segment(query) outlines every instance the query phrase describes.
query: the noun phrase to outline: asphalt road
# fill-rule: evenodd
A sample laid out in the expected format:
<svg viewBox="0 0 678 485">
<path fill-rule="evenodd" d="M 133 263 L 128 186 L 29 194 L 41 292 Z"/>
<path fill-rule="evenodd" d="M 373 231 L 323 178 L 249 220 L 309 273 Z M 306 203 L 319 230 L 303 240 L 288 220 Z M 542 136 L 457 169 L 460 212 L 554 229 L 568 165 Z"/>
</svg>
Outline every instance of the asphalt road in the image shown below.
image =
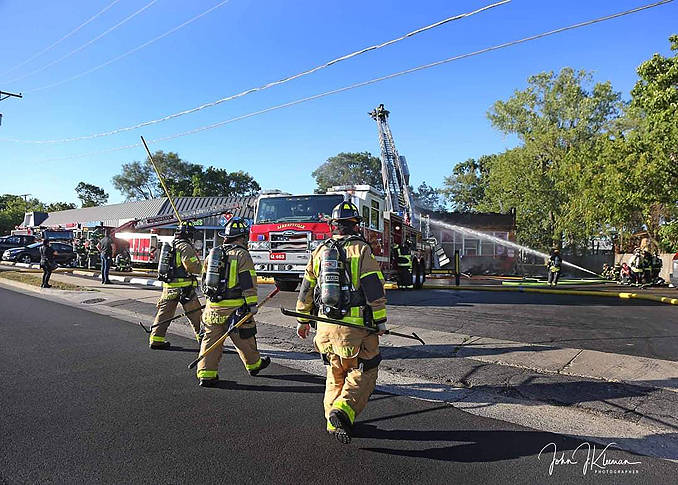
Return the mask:
<svg viewBox="0 0 678 485">
<path fill-rule="evenodd" d="M 353 443 L 345 447 L 324 432 L 322 409 L 323 380 L 273 363 L 260 378 L 247 375 L 235 354 L 226 353 L 219 372 L 224 381 L 218 389 L 198 388 L 194 373 L 185 367 L 196 356 L 197 344 L 173 335 L 174 351 L 152 351 L 147 348 L 147 335 L 136 325 L 0 288 L 0 485 L 43 483 L 159 483 L 163 484 L 224 483 L 543 483 L 550 479 L 560 483 L 583 483 L 594 478 L 599 483 L 664 483 L 678 472 L 676 464 L 608 449 L 607 458 L 641 463 L 607 468 L 636 472 L 632 474 L 582 472 L 586 453 L 581 450 L 575 456 L 576 465 L 556 465 L 549 479 L 549 466 L 553 454 L 551 442 L 568 457 L 582 441 L 470 415 L 443 404 L 378 393 L 360 418 Z M 539 451 L 547 445 L 547 452 L 538 460 Z"/>
<path fill-rule="evenodd" d="M 653 358 L 678 361 L 678 308 L 672 305 L 640 300 L 623 300 L 619 298 L 508 292 L 433 290 L 409 291 L 390 290 L 387 292 L 389 322 L 434 330 L 566 348 L 578 348 Z M 281 292 L 276 298 L 276 303 L 293 308 L 297 293 Z M 263 285 L 260 294 L 270 291 L 270 285 Z"/>
</svg>

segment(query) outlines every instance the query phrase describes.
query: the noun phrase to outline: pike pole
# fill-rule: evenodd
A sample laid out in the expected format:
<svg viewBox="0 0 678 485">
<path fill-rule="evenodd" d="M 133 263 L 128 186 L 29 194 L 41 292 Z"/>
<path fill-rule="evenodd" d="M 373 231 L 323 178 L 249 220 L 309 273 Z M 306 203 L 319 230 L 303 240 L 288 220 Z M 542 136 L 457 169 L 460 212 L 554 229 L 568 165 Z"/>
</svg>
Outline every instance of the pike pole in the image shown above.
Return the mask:
<svg viewBox="0 0 678 485">
<path fill-rule="evenodd" d="M 316 316 L 298 312 L 281 307 L 281 312 L 283 315 L 310 320 L 318 322 L 332 324 L 367 331 L 371 333 L 378 333 L 379 330 L 367 327 L 350 324 L 342 321 L 326 317 Z M 414 332 L 410 335 L 387 330 L 383 334 L 386 335 L 391 335 L 419 341 L 422 345 L 426 345 L 424 341 Z"/>
</svg>

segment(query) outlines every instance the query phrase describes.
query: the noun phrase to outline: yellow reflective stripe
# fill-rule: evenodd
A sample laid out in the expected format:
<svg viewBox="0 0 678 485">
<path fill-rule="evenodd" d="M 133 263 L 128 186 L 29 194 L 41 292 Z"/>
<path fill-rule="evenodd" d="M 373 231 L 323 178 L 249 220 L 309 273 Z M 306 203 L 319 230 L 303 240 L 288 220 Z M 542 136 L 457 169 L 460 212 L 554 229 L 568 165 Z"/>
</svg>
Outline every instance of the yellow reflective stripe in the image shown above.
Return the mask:
<svg viewBox="0 0 678 485">
<path fill-rule="evenodd" d="M 218 376 L 218 371 L 216 370 L 201 370 L 197 371 L 197 377 L 200 378 L 217 378 Z"/>
<path fill-rule="evenodd" d="M 373 318 L 376 320 L 382 320 L 386 318 L 386 309 L 381 309 L 383 310 L 379 310 L 373 311 Z"/>
<path fill-rule="evenodd" d="M 350 313 L 351 317 L 360 317 L 360 307 L 351 307 L 350 309 Z"/>
<path fill-rule="evenodd" d="M 262 362 L 260 357 L 260 359 L 254 364 L 250 364 L 252 365 L 246 364 L 245 365 L 245 366 L 248 371 L 250 370 L 254 370 L 258 369 L 261 365 Z"/>
<path fill-rule="evenodd" d="M 329 420 L 327 420 L 327 431 L 336 431 L 336 427 L 335 427 L 331 424 Z"/>
<path fill-rule="evenodd" d="M 320 257 L 318 256 L 314 261 L 313 267 L 315 275 L 319 275 L 320 273 L 319 269 L 320 263 Z"/>
<path fill-rule="evenodd" d="M 351 257 L 351 274 L 352 282 L 353 286 L 357 288 L 358 284 L 359 276 L 359 256 L 355 256 L 357 257 Z"/>
<path fill-rule="evenodd" d="M 192 279 L 176 279 L 169 283 L 163 283 L 163 287 L 170 288 L 182 287 L 197 286 L 197 281 Z"/>
<path fill-rule="evenodd" d="M 195 256 L 192 257 L 188 260 L 191 262 L 197 262 L 198 260 L 199 259 Z"/>
<path fill-rule="evenodd" d="M 346 401 L 337 399 L 332 406 L 333 409 L 338 409 L 345 412 L 348 416 L 352 425 L 355 419 L 355 412 Z"/>
<path fill-rule="evenodd" d="M 245 301 L 248 305 L 252 305 L 252 304 L 256 305 L 258 301 L 258 297 L 259 296 L 256 295 L 252 296 L 246 297 Z"/>
<path fill-rule="evenodd" d="M 252 277 L 252 278 L 256 278 L 257 276 L 256 271 L 254 270 L 249 270 L 249 272 Z"/>
<path fill-rule="evenodd" d="M 218 302 L 210 302 L 207 304 L 211 307 L 234 307 L 236 308 L 241 306 L 246 302 L 242 297 L 237 299 L 230 299 L 222 300 Z"/>
<path fill-rule="evenodd" d="M 234 259 L 230 261 L 229 271 L 228 286 L 229 289 L 235 287 L 237 283 L 237 260 Z"/>
<path fill-rule="evenodd" d="M 362 317 L 344 316 L 340 321 L 345 323 L 349 323 L 354 325 L 357 327 L 364 327 L 364 321 Z"/>
<path fill-rule="evenodd" d="M 310 277 L 306 274 L 304 274 L 304 279 L 305 279 L 310 282 L 313 287 L 316 284 L 317 280 L 315 277 Z"/>
<path fill-rule="evenodd" d="M 370 271 L 372 272 L 368 272 L 361 274 L 361 279 L 366 277 L 372 274 L 376 274 L 380 275 L 381 273 L 381 271 Z M 383 275 L 379 277 L 383 278 Z"/>
<path fill-rule="evenodd" d="M 160 336 L 156 336 L 152 335 L 151 337 L 150 335 L 150 341 L 153 342 L 158 342 L 162 343 L 165 342 L 165 337 Z"/>
</svg>

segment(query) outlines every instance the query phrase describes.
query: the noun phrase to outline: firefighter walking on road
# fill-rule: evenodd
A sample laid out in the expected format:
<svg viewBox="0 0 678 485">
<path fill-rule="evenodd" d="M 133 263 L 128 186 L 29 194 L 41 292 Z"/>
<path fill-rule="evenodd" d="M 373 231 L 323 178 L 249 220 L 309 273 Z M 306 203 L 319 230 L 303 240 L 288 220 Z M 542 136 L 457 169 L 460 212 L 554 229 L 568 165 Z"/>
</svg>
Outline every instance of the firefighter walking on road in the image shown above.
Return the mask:
<svg viewBox="0 0 678 485">
<path fill-rule="evenodd" d="M 239 217 L 234 217 L 229 220 L 221 235 L 224 239 L 223 245 L 211 250 L 203 269 L 203 287 L 206 297 L 206 308 L 202 316 L 205 330 L 200 353 L 203 354 L 247 313 L 255 314 L 257 310 L 257 279 L 252 259 L 246 247 L 249 233 L 249 227 L 246 221 Z M 255 320 L 251 319 L 229 335 L 249 375 L 256 376 L 271 363 L 269 357 L 261 358 L 255 336 L 257 332 Z M 199 362 L 197 373 L 200 387 L 214 387 L 218 381 L 218 368 L 222 353 L 221 349 L 215 349 Z"/>
<path fill-rule="evenodd" d="M 187 315 L 198 341 L 200 341 L 201 304 L 196 293 L 197 281 L 196 276 L 200 274 L 201 266 L 197 253 L 192 243 L 195 233 L 193 225 L 189 223 L 181 223 L 176 230 L 174 239 L 171 244 L 164 243 L 161 251 L 158 272 L 158 277 L 163 283 L 163 289 L 161 297 L 156 305 L 158 309 L 150 337 L 150 349 L 166 349 L 170 347 L 170 343 L 166 341 L 165 336 L 170 323 L 158 325 L 159 322 L 167 321 L 174 316 L 177 307 L 180 302 L 185 312 L 191 312 Z"/>
<path fill-rule="evenodd" d="M 558 249 L 553 249 L 553 250 L 547 263 L 546 264 L 548 272 L 548 277 L 547 281 L 549 286 L 557 286 L 562 264 L 562 259 Z"/>
<path fill-rule="evenodd" d="M 343 443 L 350 442 L 352 428 L 356 418 L 365 407 L 375 387 L 381 357 L 379 349 L 379 337 L 386 329 L 386 301 L 383 275 L 369 245 L 358 232 L 358 225 L 361 220 L 357 207 L 349 202 L 343 202 L 334 208 L 331 221 L 334 236 L 313 252 L 305 270 L 296 307 L 298 311 L 309 315 L 316 310 L 320 314 L 356 326 L 352 328 L 325 323 L 318 323 L 314 344 L 327 368 L 324 407 L 327 431 L 333 434 Z M 306 338 L 310 331 L 307 319 L 298 318 L 297 334 L 302 338 Z M 360 327 L 378 328 L 379 333 L 369 332 Z"/>
<path fill-rule="evenodd" d="M 398 287 L 405 289 L 413 289 L 413 282 L 412 267 L 413 267 L 411 251 L 409 242 L 407 241 L 401 246 L 397 244 L 393 246 L 395 256 L 399 270 Z"/>
</svg>

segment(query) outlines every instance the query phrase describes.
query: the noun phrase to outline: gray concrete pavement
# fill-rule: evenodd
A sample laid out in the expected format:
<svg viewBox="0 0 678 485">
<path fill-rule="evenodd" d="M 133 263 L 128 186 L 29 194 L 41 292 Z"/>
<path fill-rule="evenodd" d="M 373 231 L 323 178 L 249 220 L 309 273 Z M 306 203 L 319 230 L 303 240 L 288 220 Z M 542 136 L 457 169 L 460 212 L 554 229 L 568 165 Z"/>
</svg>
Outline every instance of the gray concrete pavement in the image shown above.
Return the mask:
<svg viewBox="0 0 678 485">
<path fill-rule="evenodd" d="M 218 389 L 200 389 L 186 364 L 195 357 L 197 346 L 192 340 L 173 335 L 174 351 L 154 352 L 147 349 L 146 333 L 128 322 L 0 288 L 0 305 L 3 317 L 0 327 L 0 397 L 2 433 L 0 437 L 0 483 L 300 483 L 354 483 L 358 477 L 362 483 L 543 483 L 550 479 L 558 483 L 583 483 L 594 478 L 602 483 L 664 483 L 678 471 L 677 464 L 610 448 L 604 453 L 607 458 L 634 463 L 600 468 L 602 448 L 597 444 L 597 465 L 585 469 L 587 435 L 571 438 L 460 411 L 444 402 L 431 402 L 378 392 L 361 418 L 353 445 L 342 446 L 322 431 L 322 379 L 291 368 L 303 353 L 285 352 L 273 353 L 274 364 L 258 379 L 248 376 L 234 353 L 225 353 L 220 372 L 225 381 Z M 554 447 L 578 464 L 554 465 L 552 475 L 548 476 Z M 458 405 L 479 406 L 466 389 L 465 398 Z M 617 441 L 613 430 L 597 440 Z M 99 310 L 115 308 L 88 303 Z M 261 335 L 262 347 L 269 338 Z"/>
</svg>

